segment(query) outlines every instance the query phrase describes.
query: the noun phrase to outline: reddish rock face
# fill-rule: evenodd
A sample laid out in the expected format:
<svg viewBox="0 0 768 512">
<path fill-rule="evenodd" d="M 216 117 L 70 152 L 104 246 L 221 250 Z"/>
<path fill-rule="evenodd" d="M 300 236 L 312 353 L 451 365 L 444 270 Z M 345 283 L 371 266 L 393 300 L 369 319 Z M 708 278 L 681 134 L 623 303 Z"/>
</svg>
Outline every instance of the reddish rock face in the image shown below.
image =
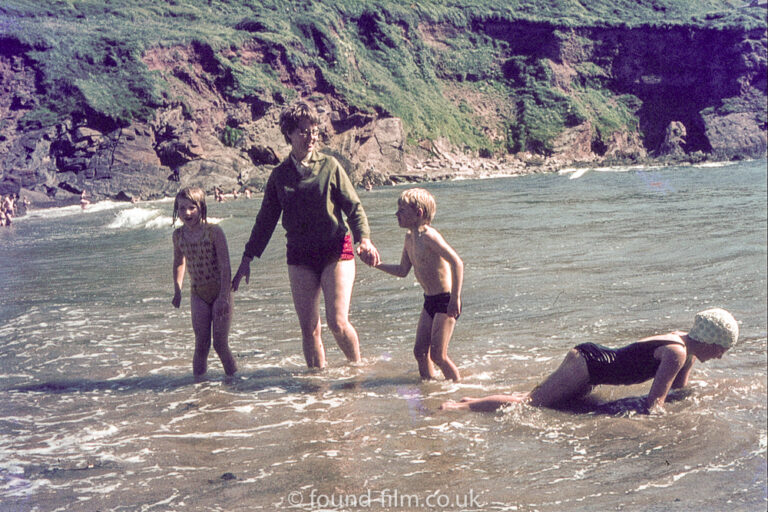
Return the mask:
<svg viewBox="0 0 768 512">
<path fill-rule="evenodd" d="M 531 52 L 549 68 L 550 85 L 565 96 L 584 94 L 584 83 L 598 84 L 610 111 L 611 106 L 628 100 L 637 124 L 608 132 L 577 116 L 566 124 L 545 155 L 523 150 L 517 154 L 504 154 L 505 127 L 514 126 L 520 113 L 511 97 L 467 85 L 467 81 L 482 82 L 483 76 L 439 76 L 445 97 L 458 107 L 476 113 L 478 133 L 501 149 L 473 155 L 443 139 L 406 142 L 407 125 L 384 112 L 361 112 L 350 106 L 324 78 L 320 67 L 290 65 L 283 48 L 255 40 L 246 41 L 241 48 L 225 48 L 221 54 L 245 65 L 267 64 L 284 86 L 315 105 L 321 117 L 321 146 L 344 163 L 353 182 L 364 186 L 462 176 L 548 171 L 576 162 L 613 163 L 641 163 L 649 157 L 669 159 L 728 159 L 766 156 L 766 80 L 765 35 L 680 27 L 664 28 L 588 28 L 556 31 L 550 26 L 490 22 L 472 29 L 509 44 L 510 56 Z M 85 189 L 94 198 L 150 199 L 174 194 L 180 185 L 191 184 L 229 189 L 247 186 L 254 191 L 263 186 L 271 169 L 290 149 L 278 127 L 278 115 L 285 101 L 279 93 L 257 92 L 244 99 L 228 95 L 228 76 L 216 63 L 212 48 L 198 44 L 149 50 L 142 58 L 148 69 L 163 75 L 168 88 L 152 119 L 120 127 L 84 115 L 53 127 L 22 120 L 38 103 L 34 69 L 24 59 L 22 49 L 4 48 L 0 53 L 0 187 L 4 194 L 30 190 L 35 201 L 74 201 Z M 423 24 L 418 29 L 425 43 L 439 56 L 465 28 Z M 514 80 L 515 70 L 500 60 L 498 73 Z"/>
</svg>

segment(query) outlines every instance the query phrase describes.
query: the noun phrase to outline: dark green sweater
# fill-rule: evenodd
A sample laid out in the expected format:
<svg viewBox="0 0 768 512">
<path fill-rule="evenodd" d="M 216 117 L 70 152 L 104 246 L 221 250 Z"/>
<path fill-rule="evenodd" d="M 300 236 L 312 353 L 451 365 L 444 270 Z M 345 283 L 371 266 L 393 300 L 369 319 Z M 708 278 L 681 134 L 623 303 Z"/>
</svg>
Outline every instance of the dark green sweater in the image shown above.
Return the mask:
<svg viewBox="0 0 768 512">
<path fill-rule="evenodd" d="M 286 231 L 287 245 L 295 248 L 326 247 L 342 240 L 349 229 L 353 235 L 356 244 L 363 238 L 370 238 L 370 232 L 366 215 L 355 190 L 345 171 L 335 158 L 314 151 L 310 156 L 309 160 L 312 171 L 306 178 L 302 178 L 290 157 L 285 160 L 272 171 L 266 186 L 262 203 L 249 239 L 245 246 L 244 256 L 251 258 L 261 256 L 271 237 L 282 212 L 282 224 Z M 346 222 L 342 213 L 348 218 Z"/>
</svg>

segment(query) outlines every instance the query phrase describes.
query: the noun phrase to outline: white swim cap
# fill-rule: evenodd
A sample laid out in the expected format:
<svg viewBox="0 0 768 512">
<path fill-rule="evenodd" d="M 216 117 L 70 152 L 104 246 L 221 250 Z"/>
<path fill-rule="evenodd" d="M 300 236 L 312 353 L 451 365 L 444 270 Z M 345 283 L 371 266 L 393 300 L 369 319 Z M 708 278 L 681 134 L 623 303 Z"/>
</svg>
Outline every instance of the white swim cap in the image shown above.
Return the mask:
<svg viewBox="0 0 768 512">
<path fill-rule="evenodd" d="M 699 342 L 718 345 L 729 348 L 738 341 L 739 328 L 737 323 L 733 316 L 726 310 L 718 308 L 714 308 L 697 313 L 695 317 L 693 326 L 689 332 L 688 336 Z"/>
</svg>

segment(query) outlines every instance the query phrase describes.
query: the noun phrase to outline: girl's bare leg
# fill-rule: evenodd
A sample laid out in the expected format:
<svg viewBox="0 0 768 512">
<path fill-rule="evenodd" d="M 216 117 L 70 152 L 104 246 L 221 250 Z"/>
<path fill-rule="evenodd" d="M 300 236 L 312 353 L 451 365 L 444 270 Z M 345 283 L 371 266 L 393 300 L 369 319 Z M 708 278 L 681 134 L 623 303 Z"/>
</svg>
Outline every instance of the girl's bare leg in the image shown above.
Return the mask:
<svg viewBox="0 0 768 512">
<path fill-rule="evenodd" d="M 213 346 L 222 363 L 226 375 L 231 376 L 237 371 L 237 366 L 228 344 L 228 336 L 231 324 L 232 316 L 232 295 L 231 292 L 225 313 L 220 315 L 214 313 L 212 321 Z"/>
<path fill-rule="evenodd" d="M 430 357 L 435 364 L 441 369 L 446 379 L 450 379 L 457 382 L 460 380 L 460 374 L 458 369 L 447 353 L 450 340 L 453 333 L 456 322 L 455 318 L 443 313 L 436 313 L 432 322 L 431 339 Z"/>
<path fill-rule="evenodd" d="M 193 375 L 197 376 L 201 376 L 205 374 L 207 370 L 207 359 L 209 354 L 211 343 L 211 332 L 212 310 L 211 306 L 195 295 L 191 293 L 191 318 L 196 341 L 193 359 Z"/>
<path fill-rule="evenodd" d="M 417 361 L 420 375 L 422 379 L 435 379 L 435 372 L 430 355 L 433 320 L 426 311 L 422 307 L 416 334 L 416 341 L 414 347 L 414 355 Z"/>
<path fill-rule="evenodd" d="M 348 315 L 356 271 L 355 260 L 341 260 L 325 267 L 321 276 L 321 285 L 325 302 L 327 324 L 334 336 L 339 347 L 350 362 L 361 362 L 358 333 L 349 321 Z"/>
<path fill-rule="evenodd" d="M 325 352 L 321 337 L 321 328 L 319 312 L 320 283 L 314 271 L 306 267 L 289 264 L 288 269 L 294 306 L 298 316 L 302 335 L 302 343 L 305 360 L 308 367 L 313 368 L 325 368 Z"/>
</svg>

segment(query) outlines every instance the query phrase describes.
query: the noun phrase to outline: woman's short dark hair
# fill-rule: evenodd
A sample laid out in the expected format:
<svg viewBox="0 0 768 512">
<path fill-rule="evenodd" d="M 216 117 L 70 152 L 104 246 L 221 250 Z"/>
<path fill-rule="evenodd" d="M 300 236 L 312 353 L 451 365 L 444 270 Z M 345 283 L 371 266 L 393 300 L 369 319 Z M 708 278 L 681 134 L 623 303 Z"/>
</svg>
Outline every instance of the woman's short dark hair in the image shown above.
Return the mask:
<svg viewBox="0 0 768 512">
<path fill-rule="evenodd" d="M 304 119 L 309 120 L 312 125 L 320 125 L 320 118 L 312 106 L 305 102 L 297 102 L 283 109 L 280 116 L 279 123 L 281 131 L 285 138 L 286 142 L 291 143 L 287 135 L 294 131 Z"/>
</svg>

